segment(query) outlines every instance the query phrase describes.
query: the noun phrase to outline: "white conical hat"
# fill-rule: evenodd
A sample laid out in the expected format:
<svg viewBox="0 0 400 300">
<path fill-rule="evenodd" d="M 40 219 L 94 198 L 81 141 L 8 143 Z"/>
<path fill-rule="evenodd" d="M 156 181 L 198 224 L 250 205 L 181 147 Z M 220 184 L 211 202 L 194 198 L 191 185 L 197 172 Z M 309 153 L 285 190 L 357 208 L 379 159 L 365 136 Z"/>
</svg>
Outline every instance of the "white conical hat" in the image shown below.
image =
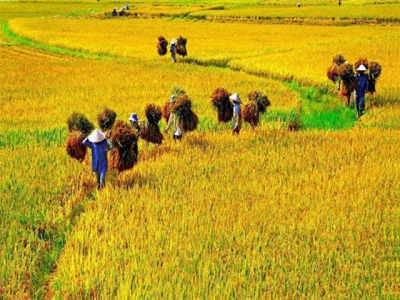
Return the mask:
<svg viewBox="0 0 400 300">
<path fill-rule="evenodd" d="M 357 68 L 357 71 L 366 71 L 367 70 L 365 66 L 362 64 Z"/>
<path fill-rule="evenodd" d="M 177 40 L 176 39 L 172 39 L 171 42 L 171 44 L 176 44 L 177 42 Z"/>
<path fill-rule="evenodd" d="M 97 129 L 95 129 L 88 137 L 88 139 L 89 141 L 94 143 L 103 141 L 106 137 L 104 133 Z"/>
<path fill-rule="evenodd" d="M 233 101 L 236 102 L 241 103 L 241 99 L 239 97 L 237 93 L 232 94 L 229 98 Z"/>
</svg>

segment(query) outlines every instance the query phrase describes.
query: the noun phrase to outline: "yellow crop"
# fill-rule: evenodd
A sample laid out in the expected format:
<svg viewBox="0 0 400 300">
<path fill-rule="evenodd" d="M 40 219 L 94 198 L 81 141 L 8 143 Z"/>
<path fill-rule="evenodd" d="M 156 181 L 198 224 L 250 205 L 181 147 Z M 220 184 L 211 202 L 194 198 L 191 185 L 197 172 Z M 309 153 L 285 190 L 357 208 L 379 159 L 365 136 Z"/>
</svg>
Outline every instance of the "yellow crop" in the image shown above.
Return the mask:
<svg viewBox="0 0 400 300">
<path fill-rule="evenodd" d="M 19 11 L 19 2 L 0 3 L 0 23 L 4 29 L 0 34 L 0 171 L 0 299 L 290 299 L 307 298 L 383 299 L 399 297 L 400 189 L 399 117 L 400 113 L 398 20 L 390 15 L 398 10 L 397 4 L 368 5 L 368 25 L 326 26 L 326 19 L 338 6 L 323 5 L 317 0 L 310 3 L 316 10 L 295 10 L 278 2 L 276 11 L 269 5 L 237 7 L 216 2 L 208 5 L 131 3 L 131 13 L 138 12 L 139 17 L 110 18 L 112 3 L 24 3 L 25 10 Z M 96 116 L 106 106 L 116 111 L 118 120 L 127 121 L 131 112 L 136 112 L 141 120 L 145 118 L 144 109 L 150 102 L 163 107 L 175 87 L 185 90 L 199 119 L 199 128 L 176 143 L 168 133 L 162 145 L 155 146 L 139 140 L 139 161 L 133 169 L 117 174 L 116 170 L 107 171 L 105 188 L 98 193 L 92 172 L 90 150 L 82 164 L 70 158 L 65 151 L 67 118 L 75 111 L 83 113 L 96 125 Z M 367 114 L 357 121 L 353 117 L 350 130 L 288 130 L 289 124 L 313 117 L 315 106 L 328 115 L 330 111 L 352 112 L 336 94 L 335 87 L 325 76 L 335 54 L 341 54 L 352 63 L 362 56 L 380 63 L 384 67 L 374 96 L 367 95 Z M 271 105 L 254 131 L 245 123 L 239 136 L 231 135 L 231 123 L 218 124 L 216 112 L 211 105 L 211 94 L 219 87 L 238 93 L 245 104 L 249 92 L 260 91 L 268 95 Z M 188 39 L 188 56 L 172 63 L 169 55 L 159 56 L 156 49 L 157 39 L 161 34 L 169 40 L 182 36 Z M 309 19 L 303 25 L 285 24 L 277 18 L 285 12 L 288 17 Z M 385 26 L 372 25 L 370 17 L 375 11 L 379 15 L 386 13 Z M 273 11 L 279 24 L 255 18 Z M 350 17 L 357 21 L 363 21 L 362 12 L 356 11 Z M 160 129 L 166 128 L 165 120 L 160 120 Z"/>
</svg>

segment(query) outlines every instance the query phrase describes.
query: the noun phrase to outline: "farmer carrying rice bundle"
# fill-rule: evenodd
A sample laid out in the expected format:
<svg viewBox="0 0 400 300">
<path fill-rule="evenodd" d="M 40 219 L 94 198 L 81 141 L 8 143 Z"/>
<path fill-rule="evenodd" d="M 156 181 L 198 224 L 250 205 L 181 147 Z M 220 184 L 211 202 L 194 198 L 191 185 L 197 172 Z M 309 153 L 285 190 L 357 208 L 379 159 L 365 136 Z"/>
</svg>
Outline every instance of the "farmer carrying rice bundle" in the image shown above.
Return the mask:
<svg viewBox="0 0 400 300">
<path fill-rule="evenodd" d="M 241 128 L 242 120 L 241 112 L 241 108 L 240 104 L 242 103 L 240 98 L 238 94 L 236 93 L 234 93 L 228 98 L 232 100 L 233 104 L 233 122 L 232 133 L 235 134 L 239 134 Z"/>
<path fill-rule="evenodd" d="M 168 123 L 171 111 L 174 104 L 174 100 L 178 97 L 187 93 L 184 90 L 177 87 L 175 87 L 172 92 L 172 94 L 169 99 L 165 104 L 163 107 L 162 111 L 162 115 L 166 122 Z"/>
<path fill-rule="evenodd" d="M 168 43 L 164 36 L 159 36 L 158 39 L 157 48 L 158 54 L 162 56 L 166 54 L 167 53 L 167 49 Z"/>
<path fill-rule="evenodd" d="M 153 104 L 148 104 L 145 109 L 145 114 L 147 119 L 140 127 L 140 138 L 148 142 L 156 144 L 161 144 L 164 138 L 159 128 L 158 123 L 162 117 L 162 112 L 160 107 Z"/>
<path fill-rule="evenodd" d="M 113 168 L 118 169 L 119 173 L 126 170 L 133 168 L 137 161 L 138 155 L 138 149 L 137 144 L 138 138 L 136 130 L 129 124 L 128 124 L 120 120 L 115 123 L 111 137 L 110 136 L 110 141 L 112 145 L 111 156 L 112 161 L 111 162 Z"/>
<path fill-rule="evenodd" d="M 347 106 L 349 106 L 350 102 L 350 98 L 352 93 L 355 89 L 357 85 L 357 82 L 353 68 L 353 66 L 349 63 L 345 63 L 341 65 L 340 65 L 338 71 L 339 69 L 339 75 L 343 83 L 341 91 L 341 94 L 346 97 L 345 104 Z"/>
<path fill-rule="evenodd" d="M 187 95 L 183 94 L 176 98 L 174 97 L 170 100 L 173 104 L 172 109 L 168 123 L 165 132 L 167 133 L 170 127 L 173 126 L 175 127 L 174 135 L 174 139 L 177 140 L 182 138 L 182 134 L 188 132 L 192 131 L 196 129 L 198 124 L 198 118 L 196 114 L 191 110 L 191 101 Z"/>
<path fill-rule="evenodd" d="M 334 55 L 332 65 L 328 68 L 327 72 L 327 76 L 332 82 L 337 84 L 337 89 L 340 90 L 340 85 L 341 79 L 339 73 L 339 66 L 340 66 L 345 63 L 346 63 L 346 59 L 340 54 L 339 54 L 335 56 Z"/>
<path fill-rule="evenodd" d="M 357 67 L 357 72 L 358 72 L 356 76 L 357 82 L 357 86 L 355 90 L 354 98 L 354 102 L 357 115 L 359 117 L 365 114 L 365 94 L 368 90 L 368 76 L 364 73 L 368 69 L 362 64 Z"/>
<path fill-rule="evenodd" d="M 214 108 L 216 109 L 218 122 L 228 122 L 232 119 L 233 115 L 233 106 L 230 100 L 229 99 L 230 93 L 224 88 L 217 88 L 213 93 L 211 96 L 211 102 Z"/>
<path fill-rule="evenodd" d="M 71 116 L 67 120 L 67 125 L 69 133 L 69 136 L 66 143 L 66 151 L 72 158 L 77 159 L 80 163 L 84 160 L 87 152 L 87 148 L 82 144 L 83 141 L 94 128 L 94 125 L 87 119 L 85 115 L 77 112 L 73 112 Z"/>
<path fill-rule="evenodd" d="M 97 188 L 100 189 L 105 186 L 105 178 L 108 167 L 107 152 L 111 147 L 104 133 L 97 129 L 96 129 L 81 143 L 90 148 L 92 152 L 92 171 L 95 172 L 97 180 Z"/>
<path fill-rule="evenodd" d="M 138 136 L 140 133 L 140 131 L 139 118 L 138 118 L 136 113 L 131 113 L 130 118 L 129 116 L 129 121 L 133 128 L 136 130 Z"/>
</svg>

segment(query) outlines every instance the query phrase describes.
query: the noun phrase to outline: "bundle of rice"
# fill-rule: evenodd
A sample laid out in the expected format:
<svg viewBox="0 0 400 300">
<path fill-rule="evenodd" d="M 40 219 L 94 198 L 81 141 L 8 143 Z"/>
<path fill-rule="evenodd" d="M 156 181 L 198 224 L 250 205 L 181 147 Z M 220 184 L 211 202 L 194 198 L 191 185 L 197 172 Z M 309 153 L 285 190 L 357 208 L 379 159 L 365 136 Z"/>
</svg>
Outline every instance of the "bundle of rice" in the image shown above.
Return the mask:
<svg viewBox="0 0 400 300">
<path fill-rule="evenodd" d="M 249 101 L 253 101 L 256 103 L 258 111 L 261 113 L 265 113 L 267 109 L 267 107 L 271 104 L 267 96 L 267 95 L 264 94 L 258 91 L 253 91 L 248 94 L 248 97 Z"/>
<path fill-rule="evenodd" d="M 178 121 L 178 123 L 181 128 L 183 132 L 187 132 L 192 131 L 196 129 L 198 124 L 198 118 L 196 114 L 191 110 L 191 101 L 188 96 L 185 94 L 180 96 L 175 100 L 172 112 L 176 114 Z"/>
<path fill-rule="evenodd" d="M 339 69 L 339 75 L 344 84 L 344 85 L 348 91 L 351 91 L 355 89 L 352 89 L 353 86 L 356 81 L 355 73 L 354 72 L 353 67 L 351 64 L 347 63 L 340 65 L 338 71 Z"/>
<path fill-rule="evenodd" d="M 168 124 L 169 117 L 171 112 L 172 112 L 173 104 L 175 103 L 168 101 L 167 101 L 163 107 L 162 112 L 162 116 Z"/>
<path fill-rule="evenodd" d="M 112 145 L 111 156 L 111 167 L 118 169 L 119 172 L 133 168 L 133 167 L 137 161 L 138 155 L 137 143 L 138 139 L 136 131 L 131 125 L 123 121 L 120 120 L 115 123 L 110 139 Z"/>
<path fill-rule="evenodd" d="M 177 40 L 177 46 L 176 44 L 177 53 L 182 56 L 186 56 L 187 54 L 186 46 L 187 40 L 187 39 L 180 36 Z"/>
<path fill-rule="evenodd" d="M 146 106 L 145 110 L 145 114 L 147 119 L 141 127 L 140 132 L 140 137 L 145 140 L 149 142 L 157 144 L 161 144 L 163 139 L 163 135 L 160 131 L 158 124 L 162 116 L 162 112 L 160 107 L 153 104 L 150 104 Z"/>
<path fill-rule="evenodd" d="M 246 104 L 245 104 L 243 108 L 243 113 L 242 111 L 244 121 L 250 123 L 250 124 L 253 128 L 259 124 L 259 118 L 260 112 L 256 101 L 251 101 Z"/>
<path fill-rule="evenodd" d="M 339 78 L 340 78 L 339 73 L 339 68 L 337 64 L 335 63 L 333 63 L 327 70 L 327 75 L 328 79 L 329 79 L 334 83 L 336 83 Z"/>
<path fill-rule="evenodd" d="M 380 75 L 382 71 L 382 68 L 380 64 L 376 62 L 371 62 L 369 66 L 368 87 L 368 92 L 370 92 L 372 94 L 376 91 L 376 87 L 375 89 L 377 79 Z"/>
<path fill-rule="evenodd" d="M 368 71 L 369 67 L 369 66 L 367 58 L 360 58 L 355 62 L 354 66 L 356 70 L 357 70 L 357 69 L 360 65 L 364 65 L 364 66 Z"/>
<path fill-rule="evenodd" d="M 213 93 L 211 96 L 212 100 L 211 98 L 212 105 L 216 108 L 217 112 L 218 122 L 228 122 L 232 119 L 233 115 L 233 106 L 229 98 L 230 94 L 226 89 L 222 88 L 217 88 Z"/>
<path fill-rule="evenodd" d="M 112 129 L 112 127 L 114 124 L 117 116 L 116 112 L 106 107 L 105 107 L 103 111 L 98 114 L 97 117 L 98 124 L 102 131 L 104 132 Z"/>
<path fill-rule="evenodd" d="M 344 55 L 338 54 L 334 56 L 333 59 L 333 63 L 337 65 L 338 66 L 339 66 L 345 63 L 346 61 L 346 59 L 342 56 Z"/>
<path fill-rule="evenodd" d="M 83 140 L 88 136 L 76 130 L 71 132 L 70 131 L 67 141 L 66 146 L 66 150 L 69 155 L 80 162 L 82 162 L 85 158 L 87 152 L 87 148 L 86 146 L 82 144 Z"/>
<path fill-rule="evenodd" d="M 167 53 L 167 49 L 168 43 L 164 36 L 160 36 L 158 37 L 157 50 L 159 55 L 164 55 Z"/>
<path fill-rule="evenodd" d="M 76 112 L 73 112 L 71 116 L 67 119 L 68 130 L 69 132 L 78 131 L 86 135 L 88 135 L 93 131 L 94 127 L 93 123 L 88 120 L 84 114 Z"/>
</svg>

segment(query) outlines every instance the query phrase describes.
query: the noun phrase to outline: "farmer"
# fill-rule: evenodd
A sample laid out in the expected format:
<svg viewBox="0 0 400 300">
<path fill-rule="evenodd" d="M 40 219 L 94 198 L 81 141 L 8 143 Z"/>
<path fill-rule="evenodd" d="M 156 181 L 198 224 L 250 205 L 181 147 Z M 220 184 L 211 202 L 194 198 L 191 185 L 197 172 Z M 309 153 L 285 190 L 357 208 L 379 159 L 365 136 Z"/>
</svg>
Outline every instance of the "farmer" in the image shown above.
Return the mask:
<svg viewBox="0 0 400 300">
<path fill-rule="evenodd" d="M 130 10 L 130 8 L 128 4 L 129 3 L 126 3 L 125 8 L 126 10 Z"/>
<path fill-rule="evenodd" d="M 233 134 L 239 134 L 241 127 L 242 120 L 241 113 L 241 108 L 240 104 L 242 103 L 240 98 L 237 93 L 234 93 L 228 98 L 232 100 L 233 104 L 233 126 L 232 131 L 233 129 Z"/>
<path fill-rule="evenodd" d="M 170 47 L 170 51 L 172 59 L 172 60 L 175 64 L 176 60 L 176 56 L 177 50 L 176 45 L 177 41 L 176 39 L 172 39 L 170 45 L 171 43 Z"/>
<path fill-rule="evenodd" d="M 131 116 L 130 114 L 129 120 L 132 126 L 136 129 L 138 135 L 140 132 L 139 120 L 136 113 L 131 113 Z"/>
<path fill-rule="evenodd" d="M 357 86 L 354 93 L 355 103 L 355 107 L 357 112 L 357 116 L 359 117 L 365 114 L 365 93 L 367 92 L 368 88 L 368 76 L 365 74 L 366 68 L 362 63 L 357 69 L 358 74 L 356 75 L 357 81 Z"/>
<path fill-rule="evenodd" d="M 110 150 L 110 145 L 104 133 L 97 129 L 95 129 L 82 143 L 87 147 L 91 148 L 92 154 L 92 171 L 96 173 L 97 183 L 97 187 L 99 190 L 105 186 L 105 175 L 108 168 L 107 150 Z"/>
<path fill-rule="evenodd" d="M 167 134 L 169 129 L 172 125 L 174 128 L 174 132 L 173 137 L 175 141 L 183 139 L 182 138 L 182 132 L 180 127 L 178 124 L 178 122 L 177 117 L 175 113 L 171 112 L 169 116 L 168 123 L 166 129 L 163 131 Z M 172 95 L 169 100 L 170 102 L 174 102 L 176 98 L 176 96 L 174 95 Z"/>
<path fill-rule="evenodd" d="M 115 7 L 112 12 L 112 16 L 117 16 L 117 8 Z"/>
<path fill-rule="evenodd" d="M 119 12 L 119 16 L 123 16 L 125 12 L 125 8 L 121 8 Z"/>
</svg>

